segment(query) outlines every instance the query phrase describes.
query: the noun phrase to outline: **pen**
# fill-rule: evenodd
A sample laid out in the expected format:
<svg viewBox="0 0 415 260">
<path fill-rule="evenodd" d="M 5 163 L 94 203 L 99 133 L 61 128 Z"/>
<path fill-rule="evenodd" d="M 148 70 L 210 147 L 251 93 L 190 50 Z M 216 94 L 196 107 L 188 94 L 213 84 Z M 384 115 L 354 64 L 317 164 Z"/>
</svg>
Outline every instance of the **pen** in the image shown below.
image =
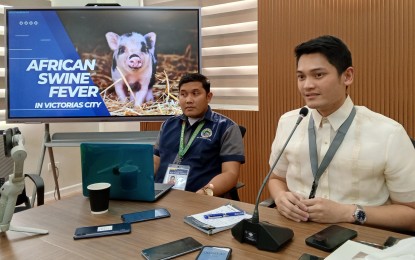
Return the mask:
<svg viewBox="0 0 415 260">
<path fill-rule="evenodd" d="M 207 219 L 220 218 L 225 217 L 238 216 L 243 215 L 246 213 L 243 211 L 238 211 L 234 212 L 220 213 L 218 213 L 204 215 L 204 218 Z"/>
</svg>

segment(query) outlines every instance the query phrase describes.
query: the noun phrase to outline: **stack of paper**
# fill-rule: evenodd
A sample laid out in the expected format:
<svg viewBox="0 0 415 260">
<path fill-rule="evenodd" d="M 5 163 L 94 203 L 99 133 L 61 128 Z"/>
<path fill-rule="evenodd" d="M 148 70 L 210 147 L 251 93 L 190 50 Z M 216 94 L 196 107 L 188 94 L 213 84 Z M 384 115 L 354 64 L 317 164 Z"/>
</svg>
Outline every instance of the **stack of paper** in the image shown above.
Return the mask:
<svg viewBox="0 0 415 260">
<path fill-rule="evenodd" d="M 348 240 L 348 241 L 338 248 L 327 257 L 326 256 L 325 260 L 361 260 L 365 259 L 365 257 L 371 254 L 382 251 L 382 250 L 374 247 L 357 242 L 350 240 Z"/>
</svg>

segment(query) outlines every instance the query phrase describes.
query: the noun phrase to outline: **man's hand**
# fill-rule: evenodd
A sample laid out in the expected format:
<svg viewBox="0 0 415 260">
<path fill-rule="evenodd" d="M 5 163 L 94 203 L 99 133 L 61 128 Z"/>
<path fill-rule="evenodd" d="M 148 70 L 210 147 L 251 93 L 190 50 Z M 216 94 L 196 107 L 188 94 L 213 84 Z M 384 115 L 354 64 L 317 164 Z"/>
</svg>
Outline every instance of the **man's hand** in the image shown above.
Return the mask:
<svg viewBox="0 0 415 260">
<path fill-rule="evenodd" d="M 311 199 L 306 199 L 302 200 L 302 204 L 308 209 L 309 220 L 314 222 L 323 223 L 330 223 L 349 222 L 353 222 L 353 214 L 355 210 L 356 206 L 347 204 L 342 204 L 326 199 L 318 197 Z"/>
<path fill-rule="evenodd" d="M 309 217 L 308 209 L 306 205 L 301 201 L 304 199 L 301 195 L 287 191 L 280 193 L 275 201 L 278 211 L 284 216 L 288 218 L 297 222 L 308 221 Z"/>
</svg>

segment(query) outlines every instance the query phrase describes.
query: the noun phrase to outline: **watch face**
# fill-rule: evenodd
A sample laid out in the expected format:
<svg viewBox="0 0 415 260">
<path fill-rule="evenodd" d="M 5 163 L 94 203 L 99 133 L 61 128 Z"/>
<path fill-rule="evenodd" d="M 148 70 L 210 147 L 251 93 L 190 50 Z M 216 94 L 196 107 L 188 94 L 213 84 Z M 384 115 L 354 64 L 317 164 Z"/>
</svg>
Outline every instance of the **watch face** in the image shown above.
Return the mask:
<svg viewBox="0 0 415 260">
<path fill-rule="evenodd" d="M 357 216 L 356 216 L 358 220 L 362 222 L 363 221 L 364 221 L 366 216 L 364 211 L 359 210 L 357 213 Z"/>
<path fill-rule="evenodd" d="M 209 196 L 213 196 L 213 188 L 214 188 L 213 184 L 209 183 L 208 185 L 203 188 L 204 193 Z"/>
<path fill-rule="evenodd" d="M 208 188 L 206 188 L 205 191 L 208 196 L 213 196 L 213 192 L 212 189 Z"/>
<path fill-rule="evenodd" d="M 356 222 L 356 223 L 361 224 L 365 223 L 366 219 L 366 212 L 359 206 L 357 206 L 357 208 L 354 214 L 354 218 Z"/>
</svg>

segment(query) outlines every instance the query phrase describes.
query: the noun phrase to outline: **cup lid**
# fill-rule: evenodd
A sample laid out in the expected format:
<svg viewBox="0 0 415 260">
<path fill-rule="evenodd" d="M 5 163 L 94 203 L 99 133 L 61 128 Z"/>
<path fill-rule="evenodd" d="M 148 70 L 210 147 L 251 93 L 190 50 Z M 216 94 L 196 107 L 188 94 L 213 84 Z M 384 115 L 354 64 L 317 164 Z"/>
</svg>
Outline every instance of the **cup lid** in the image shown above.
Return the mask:
<svg viewBox="0 0 415 260">
<path fill-rule="evenodd" d="M 94 183 L 87 186 L 87 189 L 92 190 L 97 190 L 109 188 L 112 185 L 109 183 L 102 182 L 100 183 Z"/>
</svg>

